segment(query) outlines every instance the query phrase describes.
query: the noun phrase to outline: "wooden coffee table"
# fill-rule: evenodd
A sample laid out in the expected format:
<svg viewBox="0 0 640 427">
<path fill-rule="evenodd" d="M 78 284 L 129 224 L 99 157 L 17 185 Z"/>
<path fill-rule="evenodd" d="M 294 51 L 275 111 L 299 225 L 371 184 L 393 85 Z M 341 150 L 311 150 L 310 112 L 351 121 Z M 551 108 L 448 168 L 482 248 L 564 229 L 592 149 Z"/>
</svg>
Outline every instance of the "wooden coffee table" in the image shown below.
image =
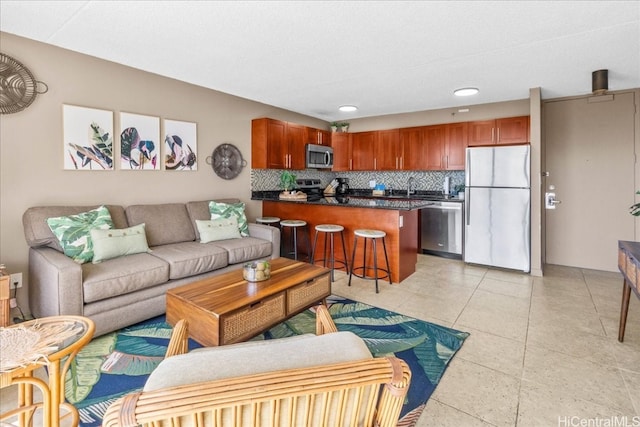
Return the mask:
<svg viewBox="0 0 640 427">
<path fill-rule="evenodd" d="M 268 329 L 319 302 L 326 303 L 325 299 L 331 294 L 330 270 L 325 268 L 285 258 L 271 260 L 271 279 L 259 282 L 247 282 L 243 278 L 241 269 L 199 281 L 169 290 L 166 297 L 166 321 L 173 325 L 181 319 L 187 319 L 190 337 L 205 346 L 216 346 L 244 341 Z"/>
</svg>

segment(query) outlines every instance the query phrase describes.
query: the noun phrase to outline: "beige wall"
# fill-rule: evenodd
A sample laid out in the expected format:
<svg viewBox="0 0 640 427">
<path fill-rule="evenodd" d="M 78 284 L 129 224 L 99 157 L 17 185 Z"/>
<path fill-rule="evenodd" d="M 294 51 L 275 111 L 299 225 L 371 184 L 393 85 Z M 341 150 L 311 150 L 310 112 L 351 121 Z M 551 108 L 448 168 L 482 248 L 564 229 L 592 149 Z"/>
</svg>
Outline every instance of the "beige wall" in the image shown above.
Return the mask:
<svg viewBox="0 0 640 427">
<path fill-rule="evenodd" d="M 389 115 L 349 120 L 350 124 L 349 131 L 353 132 L 390 129 L 448 123 L 462 122 L 480 120 L 485 120 L 503 117 L 525 116 L 530 114 L 530 108 L 529 99 L 521 99 L 523 100 L 507 101 L 503 102 L 462 107 L 456 107 L 410 113 Z M 461 113 L 457 111 L 462 108 L 468 108 L 469 112 Z"/>
<path fill-rule="evenodd" d="M 530 91 L 530 130 L 531 152 L 531 275 L 538 276 L 543 276 L 543 264 L 544 260 L 543 247 L 544 242 L 543 213 L 544 205 L 543 201 L 541 176 L 542 172 L 542 152 L 543 148 L 542 144 L 541 101 L 541 88 L 532 88 Z"/>
<path fill-rule="evenodd" d="M 259 117 L 272 117 L 321 128 L 329 129 L 326 122 L 280 109 L 156 75 L 8 34 L 0 33 L 2 52 L 18 60 L 31 70 L 36 79 L 47 84 L 50 91 L 37 97 L 32 105 L 22 112 L 0 116 L 0 262 L 6 264 L 9 272 L 23 272 L 25 286 L 18 291 L 18 301 L 22 309 L 28 311 L 27 294 L 28 251 L 23 234 L 21 216 L 27 207 L 39 205 L 98 204 L 105 203 L 127 205 L 142 203 L 201 200 L 217 197 L 237 197 L 247 202 L 249 217 L 255 217 L 260 212 L 260 202 L 250 202 L 250 167 L 245 168 L 237 178 L 227 181 L 217 177 L 205 160 L 220 143 L 231 143 L 237 146 L 250 165 L 251 119 Z M 108 172 L 63 171 L 62 128 L 62 104 L 70 104 L 114 111 L 114 134 L 119 135 L 118 112 L 138 113 L 162 118 L 197 122 L 198 142 L 198 170 L 194 172 L 144 171 L 137 172 L 116 170 Z"/>
</svg>

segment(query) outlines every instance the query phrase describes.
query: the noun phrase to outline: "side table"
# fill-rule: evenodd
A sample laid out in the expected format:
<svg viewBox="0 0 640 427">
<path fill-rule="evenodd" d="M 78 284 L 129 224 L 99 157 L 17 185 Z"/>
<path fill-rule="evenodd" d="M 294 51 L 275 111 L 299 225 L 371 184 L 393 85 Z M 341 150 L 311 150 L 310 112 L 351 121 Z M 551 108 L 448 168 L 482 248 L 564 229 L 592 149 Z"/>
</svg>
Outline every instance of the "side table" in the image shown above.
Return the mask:
<svg viewBox="0 0 640 427">
<path fill-rule="evenodd" d="M 11 324 L 10 317 L 10 275 L 4 274 L 2 269 L 0 269 L 0 327 L 5 327 Z"/>
<path fill-rule="evenodd" d="M 79 316 L 56 316 L 37 319 L 0 329 L 0 388 L 18 384 L 18 408 L 0 414 L 0 421 L 17 416 L 21 427 L 32 425 L 34 412 L 42 406 L 43 426 L 59 427 L 61 419 L 72 416 L 72 426 L 77 426 L 79 422 L 78 410 L 66 401 L 64 396 L 65 376 L 77 352 L 92 339 L 96 327 L 92 320 Z M 34 376 L 34 371 L 42 366 L 46 367 L 48 383 Z M 43 397 L 43 402 L 34 404 L 33 399 L 34 386 L 41 390 Z M 68 413 L 61 415 L 61 408 L 65 408 Z"/>
<path fill-rule="evenodd" d="M 640 298 L 640 243 L 629 241 L 619 241 L 618 256 L 618 265 L 623 277 L 623 289 L 620 318 L 618 338 L 618 342 L 623 342 L 631 293 L 632 289 L 638 298 Z"/>
</svg>

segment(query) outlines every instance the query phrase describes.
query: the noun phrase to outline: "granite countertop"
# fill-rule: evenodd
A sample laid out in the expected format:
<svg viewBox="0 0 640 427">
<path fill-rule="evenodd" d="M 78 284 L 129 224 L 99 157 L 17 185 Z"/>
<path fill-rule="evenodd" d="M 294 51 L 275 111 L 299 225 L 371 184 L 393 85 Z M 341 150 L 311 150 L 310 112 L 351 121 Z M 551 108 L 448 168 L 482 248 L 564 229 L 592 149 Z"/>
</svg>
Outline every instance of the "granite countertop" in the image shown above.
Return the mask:
<svg viewBox="0 0 640 427">
<path fill-rule="evenodd" d="M 421 209 L 426 207 L 432 205 L 434 201 L 442 201 L 463 202 L 464 200 L 455 198 L 445 199 L 442 195 L 414 194 L 409 198 L 402 194 L 379 196 L 373 196 L 368 189 L 368 194 L 357 191 L 351 191 L 348 196 L 329 196 L 323 197 L 317 200 L 283 200 L 278 197 L 280 191 L 256 191 L 252 192 L 252 200 L 275 201 L 286 203 L 300 203 L 314 205 L 330 205 L 338 207 L 360 207 L 380 209 L 403 210 L 412 210 Z"/>
</svg>

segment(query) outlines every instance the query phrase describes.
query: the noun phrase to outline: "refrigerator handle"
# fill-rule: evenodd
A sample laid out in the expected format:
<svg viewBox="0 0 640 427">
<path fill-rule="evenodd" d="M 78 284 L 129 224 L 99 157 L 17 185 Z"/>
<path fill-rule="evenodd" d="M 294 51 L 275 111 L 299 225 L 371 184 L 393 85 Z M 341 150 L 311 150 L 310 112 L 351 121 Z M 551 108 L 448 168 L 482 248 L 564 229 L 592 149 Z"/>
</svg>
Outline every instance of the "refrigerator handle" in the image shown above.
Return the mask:
<svg viewBox="0 0 640 427">
<path fill-rule="evenodd" d="M 470 172 L 471 168 L 470 159 L 470 152 L 469 148 L 466 149 L 465 170 L 465 185 L 467 188 L 470 184 Z"/>
<path fill-rule="evenodd" d="M 465 203 L 464 201 L 465 207 L 465 211 L 466 225 L 470 225 L 470 189 L 467 187 L 465 187 Z"/>
</svg>

